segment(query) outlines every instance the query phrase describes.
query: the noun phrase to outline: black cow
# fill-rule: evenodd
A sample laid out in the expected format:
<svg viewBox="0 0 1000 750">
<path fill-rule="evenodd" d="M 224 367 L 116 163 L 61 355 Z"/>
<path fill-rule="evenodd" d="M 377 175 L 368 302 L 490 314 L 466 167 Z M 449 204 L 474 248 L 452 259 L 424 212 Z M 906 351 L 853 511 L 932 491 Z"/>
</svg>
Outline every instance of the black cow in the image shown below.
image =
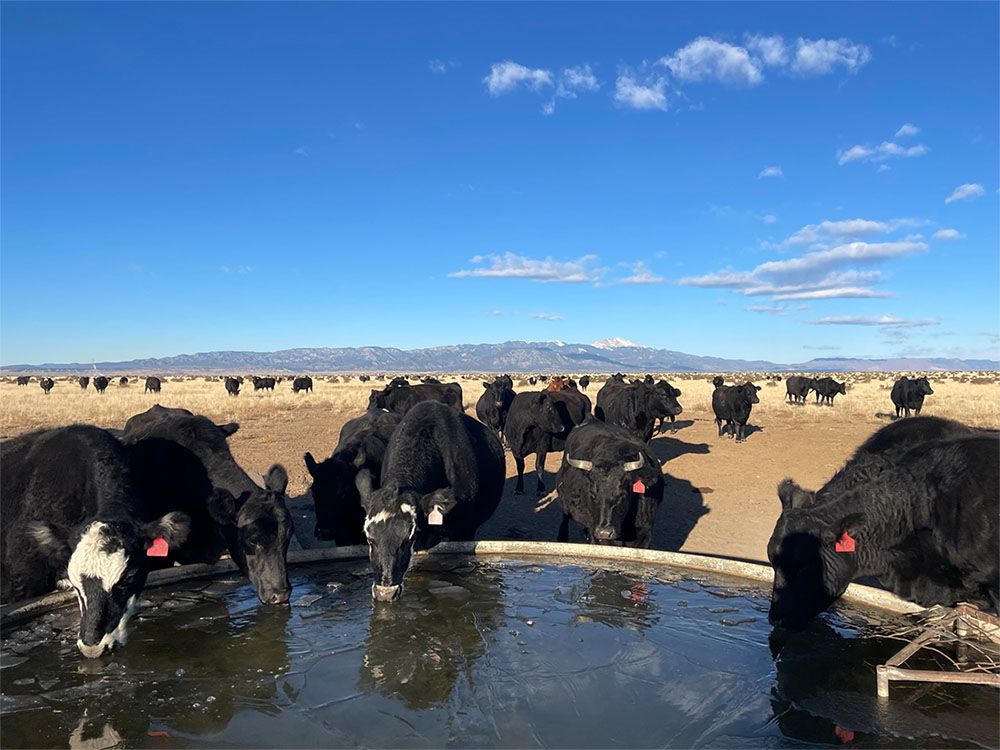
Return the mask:
<svg viewBox="0 0 1000 750">
<path fill-rule="evenodd" d="M 126 641 L 127 623 L 150 568 L 149 552 L 171 549 L 185 541 L 190 521 L 183 513 L 171 513 L 150 522 L 133 486 L 126 451 L 109 432 L 90 425 L 74 425 L 25 434 L 0 444 L 0 461 L 4 468 L 0 480 L 3 551 L 0 561 L 0 599 L 7 603 L 51 592 L 57 585 L 75 590 L 81 614 L 78 648 L 85 657 L 94 658 Z"/>
<path fill-rule="evenodd" d="M 275 378 L 271 377 L 254 377 L 252 383 L 253 381 L 254 391 L 263 390 L 269 390 L 273 391 L 276 384 Z"/>
<path fill-rule="evenodd" d="M 82 376 L 77 380 L 82 390 L 86 390 L 90 382 L 90 378 L 87 376 Z"/>
<path fill-rule="evenodd" d="M 810 377 L 802 376 L 791 376 L 786 381 L 786 398 L 792 403 L 796 403 L 805 404 L 809 391 L 816 388 L 816 380 Z"/>
<path fill-rule="evenodd" d="M 104 376 L 97 376 L 93 378 L 93 385 L 96 391 L 100 394 L 104 393 L 109 384 L 109 379 Z"/>
<path fill-rule="evenodd" d="M 357 483 L 366 515 L 364 530 L 368 540 L 374 578 L 372 593 L 374 600 L 389 601 L 401 596 L 403 576 L 409 566 L 413 549 L 423 549 L 435 545 L 443 535 L 455 541 L 473 540 L 477 528 L 491 516 L 501 499 L 505 475 L 504 451 L 497 436 L 483 424 L 441 403 L 428 401 L 415 405 L 404 417 L 390 440 L 382 470 L 381 488 L 373 489 L 371 472 L 359 470 Z"/>
<path fill-rule="evenodd" d="M 18 376 L 16 381 L 18 386 L 26 386 L 30 381 L 30 376 Z"/>
<path fill-rule="evenodd" d="M 716 388 L 712 396 L 713 409 L 720 438 L 726 431 L 730 437 L 735 436 L 737 442 L 744 442 L 746 433 L 746 426 L 752 409 L 752 405 L 759 402 L 758 392 L 761 388 L 750 382 L 737 386 L 727 386 L 723 385 Z"/>
<path fill-rule="evenodd" d="M 341 429 L 338 444 L 331 457 L 318 464 L 309 452 L 304 454 L 305 465 L 313 479 L 311 491 L 316 514 L 315 538 L 323 540 L 334 540 L 339 547 L 365 543 L 364 526 L 365 514 L 355 482 L 359 469 L 371 471 L 373 487 L 377 488 L 387 445 L 400 420 L 399 416 L 387 411 L 372 410 L 359 417 L 348 421 Z"/>
<path fill-rule="evenodd" d="M 566 440 L 574 427 L 582 422 L 590 415 L 591 405 L 589 398 L 577 390 L 557 391 L 526 392 L 516 395 L 511 404 L 504 427 L 504 438 L 514 458 L 517 472 L 517 482 L 513 494 L 521 494 L 523 490 L 524 459 L 535 452 L 536 492 L 540 494 L 546 492 L 543 477 L 546 454 L 555 450 L 562 450 Z"/>
<path fill-rule="evenodd" d="M 391 384 L 381 391 L 372 389 L 368 405 L 368 409 L 386 409 L 403 417 L 415 404 L 428 400 L 440 402 L 460 411 L 464 410 L 462 389 L 459 383 L 435 384 L 420 384 L 411 386 L 407 384 L 393 385 Z"/>
<path fill-rule="evenodd" d="M 311 377 L 307 376 L 303 376 L 294 378 L 292 388 L 293 393 L 297 393 L 301 391 L 312 392 L 313 388 L 313 383 Z"/>
<path fill-rule="evenodd" d="M 643 381 L 609 388 L 605 386 L 598 395 L 598 410 L 602 413 L 604 421 L 626 428 L 645 443 L 652 438 L 657 420 L 675 416 L 682 412 L 682 408 L 677 402 L 675 396 L 654 386 Z"/>
<path fill-rule="evenodd" d="M 499 434 L 503 432 L 505 421 L 515 394 L 510 385 L 498 378 L 491 382 L 483 382 L 484 392 L 478 400 L 475 407 L 477 418 L 482 422 L 493 429 Z"/>
<path fill-rule="evenodd" d="M 581 389 L 585 392 L 591 381 L 589 375 L 584 375 L 579 380 L 579 384 Z"/>
<path fill-rule="evenodd" d="M 620 373 L 616 373 L 609 378 L 598 391 L 595 404 L 594 411 L 595 416 L 603 421 L 607 421 L 604 411 L 604 405 L 618 390 L 627 386 L 624 375 Z"/>
<path fill-rule="evenodd" d="M 225 388 L 229 396 L 238 396 L 240 391 L 240 382 L 236 378 L 228 377 L 225 380 Z"/>
<path fill-rule="evenodd" d="M 901 411 L 905 413 L 908 418 L 912 409 L 919 417 L 925 395 L 932 395 L 933 391 L 926 376 L 912 380 L 903 375 L 895 382 L 891 392 L 891 398 L 896 410 L 896 418 L 900 416 Z"/>
<path fill-rule="evenodd" d="M 838 382 L 830 377 L 825 377 L 815 381 L 814 387 L 817 402 L 833 406 L 834 398 L 837 394 L 846 394 L 846 383 Z"/>
<path fill-rule="evenodd" d="M 119 380 L 119 385 L 120 387 L 127 386 L 129 381 L 127 377 L 126 376 L 122 376 Z"/>
<path fill-rule="evenodd" d="M 712 383 L 714 388 L 718 388 L 724 385 L 724 379 L 722 375 L 718 375 L 713 378 Z"/>
<path fill-rule="evenodd" d="M 369 375 L 359 375 L 358 377 L 359 381 L 363 382 L 367 382 L 371 379 Z"/>
<path fill-rule="evenodd" d="M 238 430 L 238 423 L 218 425 L 207 418 L 185 410 L 156 406 L 129 419 L 123 431 L 123 441 L 128 448 L 133 475 L 142 501 L 153 514 L 169 510 L 184 510 L 192 519 L 190 539 L 162 563 L 214 562 L 226 551 L 251 581 L 261 602 L 266 604 L 288 602 L 291 590 L 287 573 L 287 550 L 293 531 L 293 521 L 285 502 L 287 472 L 277 463 L 268 471 L 263 487 L 258 486 L 232 458 L 226 439 Z"/>
<path fill-rule="evenodd" d="M 441 384 L 441 381 L 435 377 L 431 376 L 425 376 L 421 378 L 421 383 L 426 384 Z"/>
<path fill-rule="evenodd" d="M 880 470 L 871 477 L 866 455 L 856 456 L 837 477 L 840 487 L 826 486 L 817 493 L 804 492 L 788 479 L 778 487 L 783 509 L 768 545 L 768 555 L 776 571 L 769 619 L 774 625 L 797 631 L 842 595 L 852 578 L 873 574 L 894 594 L 924 606 L 952 605 L 962 600 L 996 608 L 1000 602 L 998 530 L 1000 486 L 1000 443 L 996 434 L 980 433 L 918 441 L 896 458 L 878 460 Z M 855 463 L 866 476 L 865 481 L 850 481 Z"/>
<path fill-rule="evenodd" d="M 667 399 L 671 398 L 675 400 L 681 396 L 681 390 L 673 386 L 667 381 L 661 379 L 654 385 Z M 667 418 L 660 418 L 660 422 L 657 430 L 658 434 L 666 431 Z M 676 433 L 676 426 L 675 424 L 676 414 L 668 414 L 671 428 L 671 433 Z"/>
<path fill-rule="evenodd" d="M 161 390 L 161 382 L 159 378 L 151 376 L 146 378 L 144 392 L 150 392 L 159 393 Z"/>
<path fill-rule="evenodd" d="M 47 396 L 51 390 L 54 386 L 54 382 L 52 378 L 45 377 L 47 378 L 42 378 L 39 382 L 40 386 Z"/>
<path fill-rule="evenodd" d="M 656 512 L 663 496 L 664 482 L 659 460 L 647 445 L 626 429 L 591 418 L 573 430 L 566 443 L 562 464 L 557 477 L 558 498 L 564 513 L 557 537 L 559 542 L 568 542 L 568 524 L 570 518 L 583 526 L 588 539 L 593 543 L 649 548 Z"/>
<path fill-rule="evenodd" d="M 400 376 L 396 376 L 391 379 L 387 387 L 392 388 L 394 387 L 407 386 L 411 385 L 410 384 L 406 377 Z"/>
</svg>

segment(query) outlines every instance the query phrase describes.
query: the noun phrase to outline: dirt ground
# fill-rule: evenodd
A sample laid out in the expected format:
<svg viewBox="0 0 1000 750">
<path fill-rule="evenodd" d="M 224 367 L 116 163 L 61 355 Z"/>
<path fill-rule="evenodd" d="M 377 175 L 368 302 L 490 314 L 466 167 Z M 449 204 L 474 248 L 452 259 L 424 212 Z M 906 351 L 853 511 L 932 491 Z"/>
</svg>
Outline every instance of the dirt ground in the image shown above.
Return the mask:
<svg viewBox="0 0 1000 750">
<path fill-rule="evenodd" d="M 664 464 L 666 494 L 656 519 L 653 547 L 766 561 L 766 544 L 780 510 L 775 486 L 787 476 L 808 488 L 819 488 L 872 432 L 889 422 L 889 390 L 895 376 L 847 375 L 848 390 L 832 408 L 817 405 L 795 406 L 786 403 L 784 384 L 753 374 L 763 390 L 749 422 L 754 428 L 742 444 L 718 436 L 710 404 L 712 375 L 667 376 L 682 392 L 676 433 L 655 436 L 651 445 Z M 274 393 L 253 394 L 252 387 L 236 398 L 227 397 L 220 382 L 200 379 L 164 382 L 162 394 L 143 394 L 141 383 L 100 396 L 68 382 L 58 382 L 50 397 L 42 394 L 35 380 L 26 388 L 0 383 L 0 437 L 6 438 L 31 429 L 85 421 L 107 428 L 122 427 L 126 419 L 156 403 L 185 407 L 219 422 L 239 421 L 239 431 L 229 439 L 233 455 L 244 468 L 262 473 L 275 461 L 287 467 L 297 534 L 303 546 L 327 546 L 312 539 L 313 521 L 303 454 L 309 450 L 319 461 L 333 453 L 343 423 L 363 412 L 372 383 L 317 381 L 314 394 L 291 394 L 283 383 Z M 526 474 L 525 495 L 513 496 L 515 465 L 508 453 L 506 490 L 496 514 L 479 530 L 479 539 L 555 540 L 562 514 L 553 493 L 536 496 L 534 474 Z M 984 427 L 1000 427 L 1000 389 L 995 374 L 932 374 L 935 395 L 927 397 L 924 412 Z M 480 380 L 462 379 L 467 413 L 472 414 L 482 388 Z M 563 453 L 547 456 L 545 486 L 551 491 Z M 570 524 L 571 541 L 583 541 L 580 527 Z M 593 384 L 587 394 L 594 400 L 599 384 Z M 527 458 L 527 471 L 534 469 L 534 457 Z M 742 381 L 740 376 L 727 376 L 727 382 Z M 532 389 L 516 383 L 515 390 Z"/>
</svg>

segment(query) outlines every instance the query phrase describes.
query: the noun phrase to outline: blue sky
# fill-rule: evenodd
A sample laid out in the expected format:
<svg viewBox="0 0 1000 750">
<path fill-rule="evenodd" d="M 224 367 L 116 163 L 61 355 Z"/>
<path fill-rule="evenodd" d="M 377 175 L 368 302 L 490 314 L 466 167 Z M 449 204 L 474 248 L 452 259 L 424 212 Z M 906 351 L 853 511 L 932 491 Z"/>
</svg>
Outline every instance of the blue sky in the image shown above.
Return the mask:
<svg viewBox="0 0 1000 750">
<path fill-rule="evenodd" d="M 126 359 L 210 350 L 375 345 L 407 348 L 516 339 L 588 342 L 614 336 L 696 354 L 796 362 L 819 356 L 998 356 L 998 5 L 994 3 L 586 3 L 532 4 L 4 3 L 2 7 L 1 360 L 2 364 Z"/>
</svg>

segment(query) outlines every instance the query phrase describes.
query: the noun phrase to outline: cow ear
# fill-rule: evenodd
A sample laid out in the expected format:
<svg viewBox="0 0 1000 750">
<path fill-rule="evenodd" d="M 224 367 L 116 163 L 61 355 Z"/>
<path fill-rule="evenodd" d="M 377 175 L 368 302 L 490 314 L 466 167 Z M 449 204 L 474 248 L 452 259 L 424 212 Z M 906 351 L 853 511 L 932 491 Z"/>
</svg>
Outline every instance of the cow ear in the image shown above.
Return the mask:
<svg viewBox="0 0 1000 750">
<path fill-rule="evenodd" d="M 483 384 L 484 389 L 489 389 L 490 385 L 490 383 L 484 381 Z"/>
<path fill-rule="evenodd" d="M 361 469 L 357 474 L 355 478 L 355 484 L 359 493 L 362 505 L 367 512 L 373 489 L 373 478 L 370 470 L 366 469 Z"/>
<path fill-rule="evenodd" d="M 237 512 L 236 501 L 232 494 L 227 490 L 216 487 L 207 502 L 207 510 L 214 521 L 224 526 L 235 525 L 237 518 Z"/>
<path fill-rule="evenodd" d="M 219 429 L 223 432 L 225 438 L 227 438 L 235 433 L 239 428 L 239 424 L 235 422 L 233 422 L 223 425 L 218 425 Z"/>
<path fill-rule="evenodd" d="M 182 512 L 171 512 L 152 522 L 145 524 L 142 529 L 146 542 L 150 543 L 157 538 L 162 538 L 167 544 L 169 548 L 174 549 L 181 546 L 187 539 L 190 532 L 191 524 L 190 516 Z"/>
<path fill-rule="evenodd" d="M 34 521 L 27 524 L 26 531 L 28 536 L 44 551 L 58 560 L 68 560 L 71 554 L 71 550 L 69 546 L 68 535 L 64 530 L 50 524 Z"/>
<path fill-rule="evenodd" d="M 842 519 L 833 525 L 834 538 L 839 539 L 845 534 L 853 537 L 867 525 L 867 519 L 864 513 L 852 513 Z"/>
<path fill-rule="evenodd" d="M 423 496 L 420 501 L 420 505 L 426 517 L 437 507 L 442 515 L 445 515 L 456 506 L 457 502 L 454 495 L 454 491 L 451 487 L 436 490 Z"/>
<path fill-rule="evenodd" d="M 811 507 L 814 503 L 815 499 L 815 493 L 805 490 L 799 486 L 791 479 L 785 479 L 778 485 L 778 495 L 782 505 L 783 510 Z"/>
<path fill-rule="evenodd" d="M 315 477 L 318 465 L 313 457 L 310 452 L 306 452 L 304 455 L 305 464 L 309 473 L 314 477 Z"/>
<path fill-rule="evenodd" d="M 270 467 L 265 478 L 265 487 L 270 491 L 284 494 L 287 488 L 288 480 L 287 470 L 280 464 L 276 463 Z"/>
<path fill-rule="evenodd" d="M 359 449 L 355 457 L 352 462 L 353 466 L 359 469 L 364 466 L 367 460 L 367 455 L 363 449 Z"/>
</svg>

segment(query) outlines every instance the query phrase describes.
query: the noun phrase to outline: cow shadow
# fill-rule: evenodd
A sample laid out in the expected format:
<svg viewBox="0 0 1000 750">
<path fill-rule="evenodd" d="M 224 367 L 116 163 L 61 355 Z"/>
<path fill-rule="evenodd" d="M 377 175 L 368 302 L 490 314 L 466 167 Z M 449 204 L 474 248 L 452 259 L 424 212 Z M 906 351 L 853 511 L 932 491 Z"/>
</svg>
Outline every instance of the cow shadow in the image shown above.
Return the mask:
<svg viewBox="0 0 1000 750">
<path fill-rule="evenodd" d="M 681 549 L 692 531 L 702 517 L 711 511 L 705 506 L 703 492 L 688 480 L 679 478 L 666 473 L 664 477 L 664 492 L 663 499 L 657 511 L 651 548 L 677 552 Z"/>
<path fill-rule="evenodd" d="M 694 419 L 689 419 L 685 420 L 678 420 L 673 423 L 667 423 L 666 431 L 658 434 L 671 434 L 680 430 L 691 427 L 694 423 Z"/>
<path fill-rule="evenodd" d="M 675 438 L 664 436 L 651 438 L 649 445 L 659 460 L 663 463 L 683 455 L 692 454 L 709 454 L 710 446 L 706 443 L 689 443 Z"/>
</svg>

